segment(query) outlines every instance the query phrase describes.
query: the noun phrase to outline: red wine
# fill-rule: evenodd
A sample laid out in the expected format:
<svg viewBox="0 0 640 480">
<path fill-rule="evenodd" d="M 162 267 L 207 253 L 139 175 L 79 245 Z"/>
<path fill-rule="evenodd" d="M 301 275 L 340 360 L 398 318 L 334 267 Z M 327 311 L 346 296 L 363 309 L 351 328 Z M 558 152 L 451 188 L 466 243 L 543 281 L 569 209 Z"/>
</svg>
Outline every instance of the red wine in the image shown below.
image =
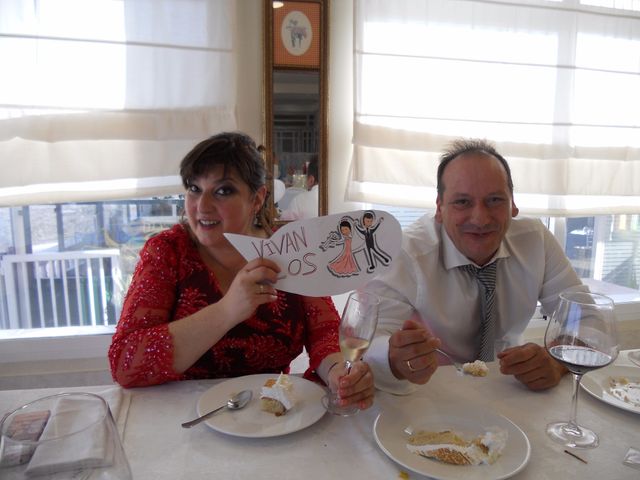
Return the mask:
<svg viewBox="0 0 640 480">
<path fill-rule="evenodd" d="M 585 346 L 576 346 L 558 345 L 550 348 L 549 352 L 553 358 L 557 360 L 568 368 L 570 372 L 579 375 L 583 375 L 588 372 L 609 365 L 613 360 L 612 356 Z"/>
</svg>

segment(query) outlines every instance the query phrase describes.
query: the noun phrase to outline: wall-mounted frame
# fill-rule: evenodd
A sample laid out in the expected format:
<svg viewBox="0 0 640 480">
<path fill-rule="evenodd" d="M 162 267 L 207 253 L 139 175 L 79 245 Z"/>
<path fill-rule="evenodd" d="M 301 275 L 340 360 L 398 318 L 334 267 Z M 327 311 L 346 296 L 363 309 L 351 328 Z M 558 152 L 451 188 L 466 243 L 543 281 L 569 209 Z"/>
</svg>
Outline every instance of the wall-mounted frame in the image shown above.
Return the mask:
<svg viewBox="0 0 640 480">
<path fill-rule="evenodd" d="M 264 117 L 263 142 L 267 150 L 267 166 L 273 177 L 286 182 L 289 170 L 301 168 L 301 158 L 306 167 L 311 156 L 318 155 L 318 215 L 328 214 L 327 131 L 328 68 L 328 32 L 329 0 L 302 0 L 275 2 L 271 0 L 263 0 L 264 40 L 263 45 L 264 85 Z M 305 125 L 309 128 L 299 136 L 305 140 L 295 153 L 288 150 L 289 143 L 283 142 L 289 132 L 282 130 L 293 124 Z M 270 205 L 277 221 L 280 216 L 286 195 L 295 189 L 287 183 L 285 197 L 278 206 Z M 275 191 L 271 183 L 271 192 Z"/>
<path fill-rule="evenodd" d="M 320 51 L 322 31 L 320 27 L 321 23 L 321 5 L 317 3 L 294 1 L 288 1 L 280 8 L 274 9 L 273 16 L 273 41 L 274 45 L 273 62 L 274 67 L 320 68 Z"/>
</svg>

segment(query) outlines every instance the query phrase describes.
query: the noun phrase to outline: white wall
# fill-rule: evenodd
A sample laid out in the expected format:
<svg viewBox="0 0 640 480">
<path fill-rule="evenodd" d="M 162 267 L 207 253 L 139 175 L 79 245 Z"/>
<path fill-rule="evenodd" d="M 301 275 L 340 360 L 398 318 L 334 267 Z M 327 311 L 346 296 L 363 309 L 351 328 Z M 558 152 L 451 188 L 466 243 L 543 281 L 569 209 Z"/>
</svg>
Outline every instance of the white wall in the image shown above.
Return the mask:
<svg viewBox="0 0 640 480">
<path fill-rule="evenodd" d="M 345 88 L 353 83 L 353 0 L 335 0 L 331 2 L 329 38 L 329 67 L 328 144 L 328 190 L 329 198 L 328 209 L 330 214 L 343 212 L 361 208 L 360 204 L 344 201 L 345 193 L 352 152 L 353 122 L 353 88 Z"/>
<path fill-rule="evenodd" d="M 238 129 L 248 134 L 259 143 L 263 143 L 262 100 L 263 102 L 262 73 L 263 58 L 262 49 L 263 45 L 262 38 L 263 25 L 262 18 L 262 0 L 236 0 L 236 14 L 237 24 L 243 27 L 235 32 L 235 45 L 237 49 L 239 58 L 244 59 L 236 65 L 237 73 L 237 107 L 236 112 Z"/>
</svg>

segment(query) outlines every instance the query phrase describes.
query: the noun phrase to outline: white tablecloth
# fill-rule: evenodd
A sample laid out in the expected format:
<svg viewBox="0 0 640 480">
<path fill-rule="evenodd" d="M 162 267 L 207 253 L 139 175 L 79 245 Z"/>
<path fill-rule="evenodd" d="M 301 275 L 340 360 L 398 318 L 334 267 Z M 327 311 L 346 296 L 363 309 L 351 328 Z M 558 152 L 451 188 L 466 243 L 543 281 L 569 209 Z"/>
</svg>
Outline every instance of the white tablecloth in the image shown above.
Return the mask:
<svg viewBox="0 0 640 480">
<path fill-rule="evenodd" d="M 219 433 L 202 424 L 190 429 L 181 429 L 181 423 L 194 417 L 199 396 L 218 381 L 197 381 L 179 382 L 153 387 L 127 390 L 131 397 L 123 438 L 124 446 L 135 480 L 181 479 L 188 480 L 221 478 L 233 479 L 270 478 L 304 480 L 343 478 L 351 480 L 396 479 L 404 469 L 384 454 L 376 444 L 372 431 L 374 420 L 381 411 L 400 407 L 419 396 L 427 409 L 432 402 L 439 404 L 463 399 L 481 407 L 487 407 L 509 418 L 525 432 L 531 443 L 531 457 L 527 467 L 513 478 L 536 480 L 605 479 L 610 480 L 639 479 L 640 472 L 621 463 L 629 446 L 640 448 L 640 415 L 613 407 L 581 391 L 578 409 L 578 421 L 595 429 L 602 442 L 597 449 L 575 451 L 589 463 L 584 464 L 563 452 L 564 448 L 546 437 L 545 426 L 550 421 L 567 418 L 570 408 L 572 379 L 568 374 L 558 387 L 544 392 L 531 392 L 512 378 L 501 375 L 494 364 L 489 364 L 490 374 L 487 378 L 459 377 L 451 367 L 441 367 L 429 383 L 412 396 L 400 397 L 378 392 L 375 406 L 353 417 L 345 418 L 326 415 L 310 427 L 285 436 L 262 439 L 236 438 Z M 57 389 L 0 391 L 0 415 L 27 401 L 63 390 Z M 64 389 L 103 392 L 107 386 Z M 629 364 L 624 354 L 617 361 L 622 365 Z M 410 479 L 426 478 L 409 471 Z"/>
</svg>

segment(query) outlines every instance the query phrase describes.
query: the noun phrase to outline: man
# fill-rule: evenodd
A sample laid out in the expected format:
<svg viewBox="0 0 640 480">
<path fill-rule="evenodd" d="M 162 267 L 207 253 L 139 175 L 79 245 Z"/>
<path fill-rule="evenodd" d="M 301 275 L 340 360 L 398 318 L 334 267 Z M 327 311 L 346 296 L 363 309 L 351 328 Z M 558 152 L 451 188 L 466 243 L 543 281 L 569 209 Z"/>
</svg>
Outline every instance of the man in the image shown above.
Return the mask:
<svg viewBox="0 0 640 480">
<path fill-rule="evenodd" d="M 494 360 L 494 341 L 504 342 L 511 347 L 497 353 L 501 373 L 513 375 L 533 391 L 556 386 L 566 369 L 550 357 L 544 348 L 531 342 L 521 346 L 520 338 L 540 301 L 545 312 L 551 312 L 557 303 L 559 293 L 570 287 L 586 290 L 554 237 L 537 219 L 514 219 L 519 213 L 513 199 L 513 184 L 508 163 L 488 142 L 477 140 L 458 140 L 442 156 L 437 175 L 437 196 L 435 216 L 425 215 L 404 231 L 402 249 L 390 268 L 364 288 L 381 296 L 378 330 L 366 357 L 372 367 L 378 388 L 398 393 L 408 393 L 418 384 L 427 383 L 439 364 L 435 348 L 441 348 L 460 361 L 467 362 L 481 358 Z M 482 272 L 493 278 L 495 285 Z"/>
<path fill-rule="evenodd" d="M 362 221 L 357 218 L 354 225 L 357 231 L 361 234 L 365 241 L 365 256 L 368 265 L 367 272 L 372 273 L 375 269 L 378 262 L 387 267 L 391 259 L 377 244 L 375 236 L 376 231 L 384 219 L 382 217 L 378 223 L 374 224 L 375 220 L 375 213 L 372 211 L 367 211 L 363 214 Z"/>
<path fill-rule="evenodd" d="M 308 218 L 313 218 L 318 216 L 319 201 L 318 200 L 318 156 L 314 155 L 308 164 L 306 180 L 306 191 L 297 194 L 291 201 L 286 210 L 283 211 L 280 217 L 281 220 L 296 220 Z"/>
</svg>

